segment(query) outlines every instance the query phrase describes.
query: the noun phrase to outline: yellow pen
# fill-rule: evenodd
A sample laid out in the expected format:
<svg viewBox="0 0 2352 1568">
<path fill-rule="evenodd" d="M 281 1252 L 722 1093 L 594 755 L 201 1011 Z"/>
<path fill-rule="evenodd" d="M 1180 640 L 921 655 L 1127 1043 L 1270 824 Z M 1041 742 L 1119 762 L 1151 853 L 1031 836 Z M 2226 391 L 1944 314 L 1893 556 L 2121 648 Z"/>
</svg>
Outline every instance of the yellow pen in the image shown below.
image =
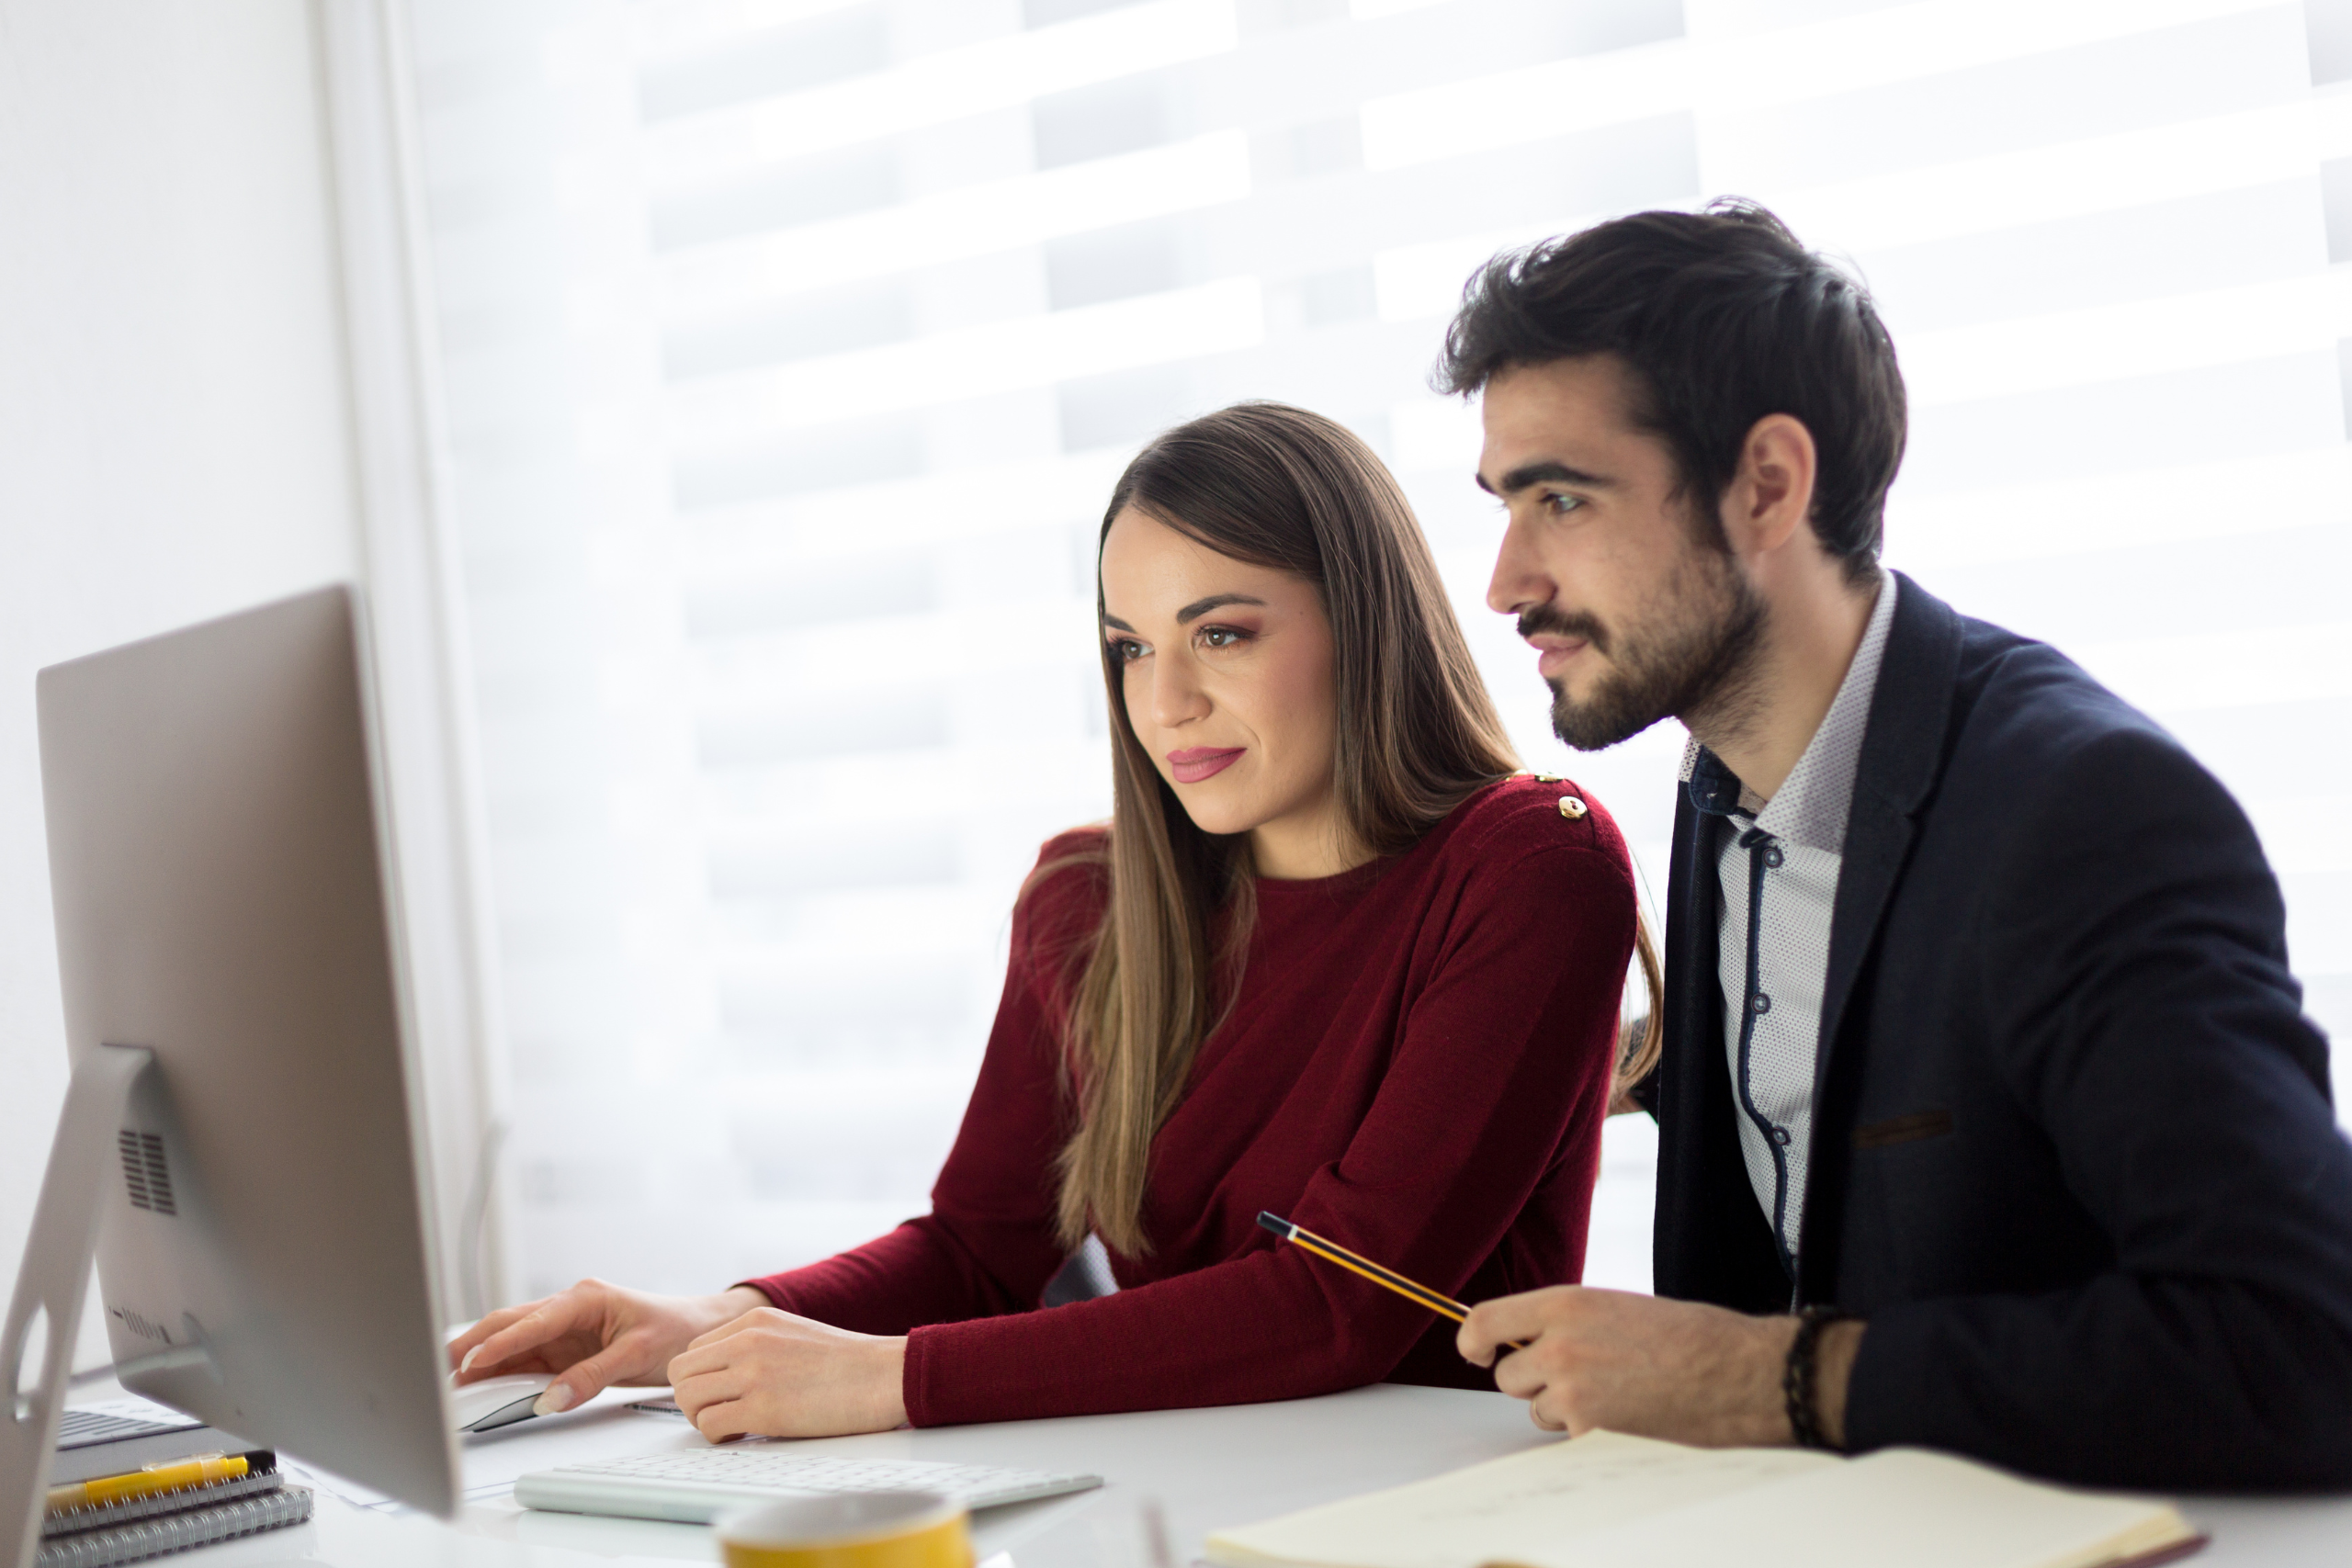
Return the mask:
<svg viewBox="0 0 2352 1568">
<path fill-rule="evenodd" d="M 217 1451 L 192 1456 L 184 1460 L 153 1464 L 133 1472 L 51 1487 L 47 1494 L 46 1512 L 53 1513 L 132 1500 L 183 1487 L 243 1477 L 251 1472 L 254 1461 L 273 1459 L 264 1450 L 247 1454 L 227 1455 Z"/>
</svg>

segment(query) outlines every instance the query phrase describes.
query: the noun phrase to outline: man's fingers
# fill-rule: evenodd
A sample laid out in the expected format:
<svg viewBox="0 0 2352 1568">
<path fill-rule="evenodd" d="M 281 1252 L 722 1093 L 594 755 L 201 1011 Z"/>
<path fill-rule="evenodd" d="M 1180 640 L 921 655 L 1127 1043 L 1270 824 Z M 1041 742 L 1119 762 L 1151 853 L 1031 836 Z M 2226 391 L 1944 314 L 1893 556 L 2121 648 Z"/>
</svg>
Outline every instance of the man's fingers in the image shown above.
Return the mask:
<svg viewBox="0 0 2352 1568">
<path fill-rule="evenodd" d="M 1486 1312 L 1491 1303 L 1474 1306 L 1457 1331 L 1457 1352 L 1467 1361 L 1482 1367 L 1493 1365 L 1498 1341 L 1492 1330 Z"/>
<path fill-rule="evenodd" d="M 1532 1342 L 1572 1308 L 1578 1287 L 1562 1286 L 1494 1299 L 1475 1305 L 1457 1334 L 1457 1350 L 1466 1359 L 1482 1366 L 1492 1365 L 1498 1353 L 1515 1343 Z"/>
<path fill-rule="evenodd" d="M 1505 1354 L 1495 1366 L 1495 1381 L 1498 1390 L 1514 1397 L 1532 1399 L 1547 1386 L 1549 1380 L 1532 1353 Z"/>
<path fill-rule="evenodd" d="M 1531 1412 L 1545 1429 L 1579 1436 L 1591 1423 L 1579 1417 L 1574 1406 L 1574 1388 L 1555 1383 L 1540 1391 L 1530 1402 Z"/>
</svg>

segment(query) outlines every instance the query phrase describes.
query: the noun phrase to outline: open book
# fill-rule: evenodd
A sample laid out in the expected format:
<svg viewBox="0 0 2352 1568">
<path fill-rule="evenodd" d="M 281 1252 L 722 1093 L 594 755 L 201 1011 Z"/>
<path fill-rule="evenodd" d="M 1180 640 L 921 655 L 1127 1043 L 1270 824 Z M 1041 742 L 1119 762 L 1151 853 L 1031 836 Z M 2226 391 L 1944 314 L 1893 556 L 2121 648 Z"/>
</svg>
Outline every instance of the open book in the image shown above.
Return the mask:
<svg viewBox="0 0 2352 1568">
<path fill-rule="evenodd" d="M 1898 1561 L 1907 1568 L 2119 1568 L 2167 1561 L 2198 1550 L 2204 1539 L 2165 1503 L 2041 1485 L 1947 1454 L 1897 1448 L 1853 1460 L 1798 1450 L 1705 1450 L 1597 1431 L 1434 1478 L 1211 1535 L 1206 1557 L 1226 1568 L 1471 1568 L 1490 1563 L 1538 1568 L 1871 1568 Z"/>
</svg>

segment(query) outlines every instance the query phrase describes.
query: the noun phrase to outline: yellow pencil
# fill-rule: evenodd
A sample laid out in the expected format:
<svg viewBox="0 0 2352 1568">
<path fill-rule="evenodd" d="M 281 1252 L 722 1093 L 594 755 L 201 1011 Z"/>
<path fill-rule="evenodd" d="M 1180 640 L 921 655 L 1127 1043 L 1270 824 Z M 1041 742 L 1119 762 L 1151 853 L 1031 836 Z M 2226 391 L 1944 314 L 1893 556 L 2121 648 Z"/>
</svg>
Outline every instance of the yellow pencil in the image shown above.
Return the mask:
<svg viewBox="0 0 2352 1568">
<path fill-rule="evenodd" d="M 53 1513 L 132 1500 L 184 1487 L 243 1477 L 251 1472 L 256 1458 L 275 1461 L 264 1450 L 250 1454 L 226 1455 L 217 1451 L 151 1465 L 136 1472 L 48 1488 L 46 1512 Z"/>
<path fill-rule="evenodd" d="M 1258 1224 L 1310 1253 L 1370 1280 L 1454 1322 L 1465 1321 L 1470 1309 L 1465 1305 L 1272 1213 L 1261 1211 Z M 1522 1342 L 1507 1342 L 1511 1349 L 1523 1348 Z"/>
</svg>

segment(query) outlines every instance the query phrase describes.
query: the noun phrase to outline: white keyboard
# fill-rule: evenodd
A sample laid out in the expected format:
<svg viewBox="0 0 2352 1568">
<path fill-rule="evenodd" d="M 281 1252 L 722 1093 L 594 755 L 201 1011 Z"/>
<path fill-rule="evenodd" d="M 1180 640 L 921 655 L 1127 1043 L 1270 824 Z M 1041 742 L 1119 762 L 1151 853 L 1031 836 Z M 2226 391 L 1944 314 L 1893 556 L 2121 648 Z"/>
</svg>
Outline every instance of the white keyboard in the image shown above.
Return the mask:
<svg viewBox="0 0 2352 1568">
<path fill-rule="evenodd" d="M 515 1484 L 515 1499 L 524 1506 L 556 1511 L 704 1523 L 736 1506 L 811 1494 L 910 1489 L 946 1492 L 974 1510 L 1098 1487 L 1102 1477 L 932 1461 L 861 1460 L 798 1455 L 761 1445 L 665 1452 L 526 1473 Z"/>
<path fill-rule="evenodd" d="M 57 1447 L 73 1448 L 133 1437 L 160 1434 L 201 1426 L 199 1422 L 185 1419 L 170 1425 L 135 1416 L 120 1415 L 96 1408 L 69 1407 L 62 1413 Z"/>
</svg>

